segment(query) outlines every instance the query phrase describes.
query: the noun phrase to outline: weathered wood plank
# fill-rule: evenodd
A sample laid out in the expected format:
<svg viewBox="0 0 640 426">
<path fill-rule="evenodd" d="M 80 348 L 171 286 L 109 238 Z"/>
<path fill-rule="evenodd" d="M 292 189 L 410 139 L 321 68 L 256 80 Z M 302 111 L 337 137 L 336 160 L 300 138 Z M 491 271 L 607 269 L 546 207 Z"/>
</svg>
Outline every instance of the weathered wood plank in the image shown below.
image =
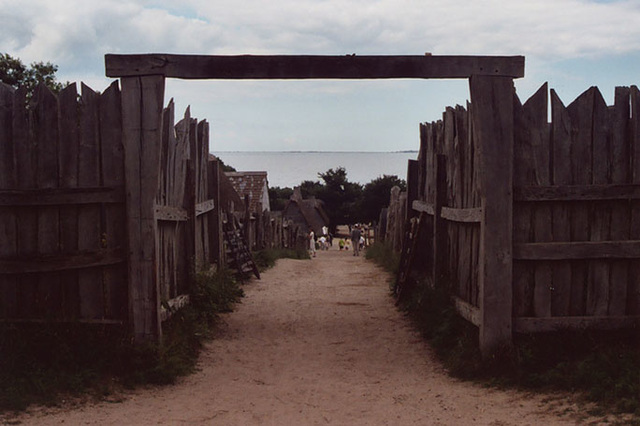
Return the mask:
<svg viewBox="0 0 640 426">
<path fill-rule="evenodd" d="M 159 294 L 154 265 L 156 252 L 155 239 L 156 222 L 154 212 L 155 199 L 158 182 L 158 171 L 160 158 L 161 124 L 164 90 L 164 77 L 146 77 L 142 78 L 122 78 L 123 134 L 127 196 L 127 218 L 130 256 L 128 266 L 129 298 L 129 319 L 134 338 L 138 341 L 158 339 L 161 334 L 159 314 Z M 145 158 L 144 163 L 138 160 Z"/>
<path fill-rule="evenodd" d="M 637 86 L 631 86 L 630 90 L 631 98 L 630 102 L 631 108 L 630 133 L 630 149 L 631 167 L 630 173 L 631 182 L 635 184 L 640 184 L 640 92 Z M 640 262 L 632 262 L 629 273 L 629 281 L 628 285 L 626 311 L 627 315 L 640 315 Z M 630 239 L 640 240 L 640 201 L 632 201 L 631 206 L 630 229 Z"/>
<path fill-rule="evenodd" d="M 16 183 L 18 189 L 36 188 L 37 157 L 31 138 L 26 106 L 26 88 L 18 88 L 15 93 L 13 109 L 13 131 L 14 153 L 16 160 Z M 37 234 L 38 216 L 37 209 L 27 207 L 16 209 L 17 225 L 17 243 L 19 255 L 30 255 L 37 254 Z M 31 276 L 19 277 L 18 290 L 18 313 L 19 317 L 33 318 L 36 314 L 34 301 L 36 296 L 37 277 Z"/>
<path fill-rule="evenodd" d="M 125 201 L 124 187 L 125 183 L 124 166 L 124 150 L 122 142 L 122 126 L 121 95 L 118 82 L 113 82 L 101 95 L 99 101 L 101 153 L 102 169 L 102 184 L 107 187 L 123 188 L 122 200 Z M 126 264 L 103 267 L 104 297 L 105 304 L 104 313 L 108 318 L 127 318 L 127 287 Z M 125 248 L 127 239 L 125 205 L 112 205 L 103 203 L 104 221 L 103 232 L 101 236 L 101 248 L 114 249 Z"/>
<path fill-rule="evenodd" d="M 571 124 L 571 150 L 570 163 L 572 180 L 572 184 L 591 184 L 593 175 L 593 157 L 592 153 L 593 133 L 593 121 L 596 90 L 594 86 L 583 93 L 566 108 L 569 115 Z M 573 316 L 587 314 L 587 299 L 589 290 L 593 285 L 593 277 L 589 272 L 589 266 L 586 261 L 576 260 L 572 262 L 572 284 L 571 293 L 572 297 L 571 304 Z M 571 205 L 571 241 L 589 241 L 591 232 L 589 204 L 580 205 L 575 204 Z"/>
<path fill-rule="evenodd" d="M 210 196 L 214 201 L 214 213 L 209 215 L 210 242 L 210 246 L 213 254 L 213 259 L 219 270 L 225 264 L 222 217 L 223 214 L 222 209 L 220 189 L 220 180 L 219 173 L 221 173 L 218 160 L 214 159 L 209 161 L 208 174 Z M 279 231 L 278 236 L 282 235 Z"/>
<path fill-rule="evenodd" d="M 13 117 L 15 90 L 10 86 L 0 82 L 0 189 L 16 188 L 16 167 L 14 151 L 13 130 Z M 0 259 L 17 255 L 18 250 L 17 243 L 17 219 L 14 209 L 0 206 L 0 235 L 4 236 L 0 240 Z M 18 280 L 14 277 L 0 276 L 0 318 L 17 317 L 18 309 L 18 303 L 17 299 L 18 291 Z"/>
<path fill-rule="evenodd" d="M 462 223 L 481 223 L 482 219 L 482 208 L 460 208 L 442 207 L 441 212 L 441 217 L 448 221 Z"/>
<path fill-rule="evenodd" d="M 414 200 L 412 204 L 412 208 L 418 213 L 423 212 L 427 214 L 432 216 L 435 214 L 434 211 L 434 205 L 422 200 Z"/>
<path fill-rule="evenodd" d="M 540 186 L 516 186 L 514 189 L 514 201 L 593 201 L 640 200 L 640 185 L 619 183 L 620 184 L 568 185 Z M 629 170 L 622 161 L 621 168 Z"/>
<path fill-rule="evenodd" d="M 93 204 L 124 203 L 124 186 L 110 186 L 108 187 L 63 188 L 24 189 L 22 190 L 0 190 L 0 206 L 52 206 Z"/>
<path fill-rule="evenodd" d="M 523 260 L 568 260 L 605 259 L 625 259 L 640 258 L 640 241 L 636 240 L 631 240 L 627 241 L 592 241 L 570 242 L 530 243 L 522 243 L 514 245 L 514 259 Z"/>
<path fill-rule="evenodd" d="M 106 76 L 111 77 L 125 77 L 147 75 L 162 75 L 166 77 L 190 79 L 363 79 L 410 78 L 468 78 L 472 75 L 505 76 L 516 78 L 524 76 L 524 56 L 362 56 L 356 55 L 334 56 L 292 55 L 259 56 L 253 55 L 221 56 L 158 54 L 125 55 L 106 54 L 105 59 Z"/>
<path fill-rule="evenodd" d="M 562 186 L 570 185 L 572 183 L 570 167 L 567 167 L 566 160 L 570 157 L 571 141 L 570 119 L 565 107 L 555 91 L 551 90 L 552 123 L 551 127 L 552 151 L 552 184 Z M 567 262 L 555 262 L 552 267 L 553 280 L 552 284 L 553 292 L 552 302 L 554 315 L 565 316 L 572 312 L 572 291 L 571 264 Z M 551 206 L 552 214 L 552 229 L 554 242 L 567 242 L 571 241 L 570 227 L 571 215 L 570 208 L 564 203 L 555 203 Z"/>
<path fill-rule="evenodd" d="M 161 308 L 161 312 L 160 316 L 162 321 L 165 321 L 171 317 L 173 313 L 186 306 L 190 303 L 190 299 L 189 295 L 180 295 L 167 301 Z"/>
<path fill-rule="evenodd" d="M 512 294 L 512 281 L 513 209 L 511 195 L 513 180 L 514 113 L 513 109 L 514 89 L 512 80 L 504 77 L 494 77 L 472 76 L 470 81 L 473 127 L 478 143 L 482 185 L 481 204 L 484 217 L 481 227 L 479 262 L 479 305 L 481 312 L 480 346 L 483 356 L 487 356 L 501 346 L 511 344 Z"/>
<path fill-rule="evenodd" d="M 608 169 L 611 184 L 624 184 L 630 182 L 629 140 L 630 118 L 630 87 L 616 87 L 614 106 L 610 108 L 609 120 L 611 124 L 611 131 L 609 136 L 610 150 Z M 625 316 L 627 297 L 627 284 L 629 280 L 629 270 L 630 262 L 613 260 L 610 264 L 610 279 L 608 315 L 613 316 Z M 626 202 L 616 202 L 611 204 L 610 231 L 610 238 L 615 241 L 629 240 L 630 218 L 630 204 Z"/>
<path fill-rule="evenodd" d="M 469 124 L 469 112 L 464 107 L 457 105 L 455 110 L 456 126 L 456 137 L 458 145 L 460 176 L 460 187 L 461 193 L 459 199 L 460 204 L 459 207 L 466 210 L 473 207 L 470 198 L 472 174 L 470 152 L 469 147 L 471 144 Z M 461 282 L 463 282 L 469 296 L 467 300 L 471 301 L 472 288 L 474 285 L 474 273 L 472 268 L 473 262 L 472 256 L 471 237 L 474 227 L 480 228 L 478 226 L 468 225 L 466 221 L 459 225 L 459 252 L 460 260 L 459 265 Z M 479 217 L 477 223 L 480 223 L 482 217 Z"/>
<path fill-rule="evenodd" d="M 13 117 L 15 90 L 10 86 L 4 83 L 0 82 L 0 174 L 0 190 L 6 189 L 15 188 L 16 184 L 16 161 L 14 153 L 13 136 Z"/>
<path fill-rule="evenodd" d="M 199 216 L 207 213 L 213 210 L 215 206 L 214 204 L 214 200 L 212 199 L 208 199 L 210 200 L 203 201 L 196 204 L 196 215 Z"/>
<path fill-rule="evenodd" d="M 514 165 L 513 184 L 520 186 L 530 184 L 535 181 L 535 170 L 531 135 L 524 107 L 518 97 L 514 96 Z M 534 278 L 534 265 L 515 261 L 513 265 L 513 316 L 528 316 L 533 314 L 533 304 L 535 283 Z M 533 206 L 528 203 L 513 203 L 513 244 L 533 242 Z"/>
<path fill-rule="evenodd" d="M 185 222 L 189 220 L 189 216 L 187 211 L 185 209 L 171 206 L 155 205 L 154 210 L 154 215 L 156 220 L 179 222 L 183 221 Z"/>
<path fill-rule="evenodd" d="M 81 97 L 82 111 L 80 115 L 80 139 L 78 155 L 78 182 L 82 185 L 94 187 L 101 185 L 100 150 L 99 123 L 99 95 L 83 83 L 81 89 Z M 84 318 L 98 319 L 104 317 L 104 296 L 102 271 L 98 269 L 87 269 L 78 272 L 80 299 L 80 315 Z M 101 246 L 102 233 L 101 224 L 101 207 L 97 205 L 83 205 L 78 208 L 78 250 L 98 250 Z"/>
<path fill-rule="evenodd" d="M 594 96 L 592 127 L 592 157 L 593 161 L 592 184 L 606 184 L 610 183 L 609 173 L 610 171 L 611 155 L 609 147 L 609 130 L 610 124 L 609 115 L 606 103 L 599 90 L 594 89 Z M 589 277 L 587 289 L 586 308 L 586 313 L 598 316 L 607 315 L 610 295 L 610 267 L 608 263 L 599 259 L 595 259 L 590 263 L 588 271 Z M 611 208 L 609 203 L 593 203 L 590 207 L 591 211 L 590 236 L 590 241 L 610 241 Z"/>
<path fill-rule="evenodd" d="M 524 104 L 524 109 L 531 146 L 533 163 L 533 175 L 530 184 L 549 185 L 551 181 L 551 152 L 550 127 L 547 122 L 548 112 L 548 88 L 546 83 Z M 549 284 L 553 282 L 552 267 L 548 262 L 538 262 L 534 268 L 534 280 L 535 284 L 533 305 L 536 316 L 548 316 L 562 309 L 557 309 L 553 291 L 549 291 Z M 552 217 L 551 207 L 547 204 L 536 205 L 533 211 L 533 236 L 535 242 L 548 242 L 553 240 Z"/>
<path fill-rule="evenodd" d="M 458 297 L 453 297 L 453 301 L 457 312 L 465 319 L 471 323 L 479 327 L 481 323 L 480 309 L 465 301 Z"/>
<path fill-rule="evenodd" d="M 588 329 L 595 330 L 613 330 L 637 327 L 640 325 L 640 316 L 609 317 L 579 316 L 572 317 L 552 318 L 514 318 L 514 331 L 520 333 L 535 333 L 565 330 L 584 330 Z"/>
<path fill-rule="evenodd" d="M 101 250 L 48 254 L 44 255 L 22 256 L 13 259 L 9 258 L 0 259 L 0 275 L 29 274 L 44 272 L 66 271 L 91 268 L 100 266 L 124 263 L 126 259 L 121 249 L 99 249 Z"/>
<path fill-rule="evenodd" d="M 36 183 L 39 188 L 54 188 L 58 186 L 58 110 L 57 97 L 43 84 L 39 84 L 36 89 L 32 99 L 33 111 L 32 131 L 37 155 L 37 176 Z M 59 249 L 59 209 L 54 206 L 43 206 L 38 209 L 38 217 L 37 224 L 38 240 L 37 247 L 40 254 L 56 253 Z M 60 305 L 62 292 L 60 278 L 56 275 L 42 276 L 38 277 L 37 291 L 34 303 L 37 315 L 42 317 L 55 316 Z"/>
<path fill-rule="evenodd" d="M 77 90 L 75 83 L 62 90 L 58 95 L 59 113 L 59 174 L 60 188 L 45 190 L 35 190 L 20 194 L 22 199 L 9 199 L 17 204 L 28 205 L 35 205 L 58 204 L 60 213 L 60 243 L 62 252 L 73 252 L 78 250 L 78 206 L 73 203 L 76 197 L 82 199 L 87 192 L 83 190 L 77 195 L 78 187 L 79 111 Z M 80 318 L 80 296 L 77 270 L 61 274 L 64 307 L 62 316 L 75 319 Z M 0 204 L 5 197 L 0 193 Z"/>
<path fill-rule="evenodd" d="M 435 194 L 433 233 L 434 242 L 433 247 L 433 269 L 432 274 L 433 280 L 433 284 L 441 288 L 447 286 L 449 281 L 448 272 L 448 243 L 445 223 L 441 217 L 442 206 L 446 201 L 447 192 L 446 184 L 447 178 L 446 157 L 442 154 L 437 154 L 435 160 L 435 175 L 436 181 L 434 186 Z"/>
</svg>

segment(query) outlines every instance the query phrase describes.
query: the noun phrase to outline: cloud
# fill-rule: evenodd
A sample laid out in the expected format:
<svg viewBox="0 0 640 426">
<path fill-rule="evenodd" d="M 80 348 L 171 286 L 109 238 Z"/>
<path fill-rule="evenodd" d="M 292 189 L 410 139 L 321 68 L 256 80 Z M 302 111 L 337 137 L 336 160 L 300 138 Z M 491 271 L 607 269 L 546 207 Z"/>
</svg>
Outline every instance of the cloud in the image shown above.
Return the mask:
<svg viewBox="0 0 640 426">
<path fill-rule="evenodd" d="M 0 35 L 6 50 L 27 60 L 51 60 L 66 69 L 83 68 L 98 71 L 103 67 L 102 57 L 106 53 L 166 52 L 171 53 L 233 54 L 245 53 L 380 54 L 421 54 L 427 51 L 437 54 L 522 54 L 550 60 L 640 51 L 640 1 L 630 0 L 603 3 L 583 0 L 540 0 L 533 2 L 506 2 L 502 0 L 274 0 L 267 2 L 260 0 L 188 0 L 176 4 L 174 0 L 142 1 L 108 0 L 93 3 L 82 0 L 1 0 Z"/>
</svg>

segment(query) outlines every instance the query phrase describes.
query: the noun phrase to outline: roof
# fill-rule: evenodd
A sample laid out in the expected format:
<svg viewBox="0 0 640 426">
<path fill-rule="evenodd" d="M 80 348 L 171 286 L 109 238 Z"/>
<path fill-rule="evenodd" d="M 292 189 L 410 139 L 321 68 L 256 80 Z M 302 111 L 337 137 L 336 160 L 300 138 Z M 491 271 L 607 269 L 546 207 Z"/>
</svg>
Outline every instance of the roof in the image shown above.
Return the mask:
<svg viewBox="0 0 640 426">
<path fill-rule="evenodd" d="M 324 209 L 324 204 L 322 200 L 314 198 L 303 199 L 299 187 L 296 187 L 285 208 L 284 215 L 286 216 L 292 205 L 296 205 L 304 218 L 306 224 L 318 234 L 320 234 L 323 226 L 327 226 L 330 222 L 328 217 Z"/>
<path fill-rule="evenodd" d="M 227 212 L 244 212 L 244 199 L 238 194 L 229 178 L 223 173 L 219 173 L 220 202 L 223 210 Z M 210 154 L 209 161 L 219 161 L 216 157 Z"/>
<path fill-rule="evenodd" d="M 225 172 L 225 174 L 229 179 L 238 193 L 244 200 L 245 195 L 249 195 L 249 211 L 252 213 L 262 213 L 265 209 L 269 210 L 268 205 L 262 205 L 263 197 L 265 193 L 265 188 L 268 188 L 267 171 L 242 171 L 240 172 Z"/>
</svg>

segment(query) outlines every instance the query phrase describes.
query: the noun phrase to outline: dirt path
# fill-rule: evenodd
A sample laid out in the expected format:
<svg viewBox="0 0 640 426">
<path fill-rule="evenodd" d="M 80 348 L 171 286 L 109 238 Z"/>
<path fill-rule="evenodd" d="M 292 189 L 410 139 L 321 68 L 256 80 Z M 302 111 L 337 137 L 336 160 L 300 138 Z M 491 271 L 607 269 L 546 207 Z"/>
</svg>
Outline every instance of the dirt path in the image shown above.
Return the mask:
<svg viewBox="0 0 640 426">
<path fill-rule="evenodd" d="M 225 325 L 218 338 L 209 343 L 200 360 L 198 373 L 182 379 L 176 386 L 135 390 L 113 401 L 68 408 L 36 409 L 15 419 L 29 425 L 90 424 L 113 425 L 169 425 L 192 424 L 241 425 L 526 425 L 577 424 L 576 416 L 565 413 L 577 409 L 568 405 L 552 410 L 542 397 L 488 389 L 448 378 L 434 359 L 429 349 L 394 306 L 388 294 L 387 276 L 364 258 L 333 249 L 321 252 L 311 261 L 280 260 L 275 268 L 264 273 L 262 279 L 245 285 L 246 296 L 235 312 L 224 316 Z M 564 416 L 553 415 L 561 409 L 565 411 Z"/>
</svg>

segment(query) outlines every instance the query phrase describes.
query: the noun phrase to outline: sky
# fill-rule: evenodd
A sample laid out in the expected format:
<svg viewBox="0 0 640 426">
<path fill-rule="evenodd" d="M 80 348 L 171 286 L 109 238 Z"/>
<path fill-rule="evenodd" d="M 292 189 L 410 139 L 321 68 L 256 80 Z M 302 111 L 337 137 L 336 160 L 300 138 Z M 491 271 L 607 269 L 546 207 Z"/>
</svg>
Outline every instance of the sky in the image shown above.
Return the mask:
<svg viewBox="0 0 640 426">
<path fill-rule="evenodd" d="M 157 53 L 229 55 L 251 54 L 260 55 L 424 55 L 525 55 L 525 77 L 515 81 L 516 91 L 523 102 L 547 81 L 567 105 L 591 86 L 599 87 L 605 99 L 611 105 L 615 87 L 640 84 L 640 0 L 296 0 L 166 0 L 144 1 L 116 0 L 0 0 L 0 51 L 21 59 L 26 64 L 43 61 L 58 65 L 58 81 L 82 82 L 101 92 L 114 80 L 105 77 L 104 55 L 108 53 L 126 54 Z M 470 96 L 467 80 L 390 80 L 202 81 L 167 79 L 165 105 L 173 97 L 179 117 L 189 105 L 193 117 L 210 122 L 211 151 L 402 151 L 419 149 L 419 123 L 438 120 L 447 106 L 465 105 Z"/>
</svg>

